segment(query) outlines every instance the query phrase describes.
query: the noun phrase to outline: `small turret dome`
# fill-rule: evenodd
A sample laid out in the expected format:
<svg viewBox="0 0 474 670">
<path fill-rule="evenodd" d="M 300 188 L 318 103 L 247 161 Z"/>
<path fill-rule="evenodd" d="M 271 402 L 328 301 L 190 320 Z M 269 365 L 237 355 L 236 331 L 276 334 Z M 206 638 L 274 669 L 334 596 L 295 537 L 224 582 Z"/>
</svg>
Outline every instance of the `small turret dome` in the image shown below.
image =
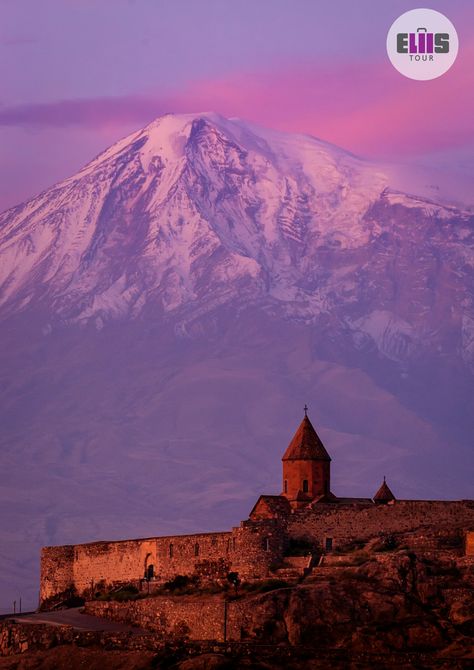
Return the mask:
<svg viewBox="0 0 474 670">
<path fill-rule="evenodd" d="M 386 482 L 385 475 L 382 484 L 374 496 L 373 501 L 377 504 L 386 504 L 395 501 L 396 499 L 394 495 Z"/>
</svg>

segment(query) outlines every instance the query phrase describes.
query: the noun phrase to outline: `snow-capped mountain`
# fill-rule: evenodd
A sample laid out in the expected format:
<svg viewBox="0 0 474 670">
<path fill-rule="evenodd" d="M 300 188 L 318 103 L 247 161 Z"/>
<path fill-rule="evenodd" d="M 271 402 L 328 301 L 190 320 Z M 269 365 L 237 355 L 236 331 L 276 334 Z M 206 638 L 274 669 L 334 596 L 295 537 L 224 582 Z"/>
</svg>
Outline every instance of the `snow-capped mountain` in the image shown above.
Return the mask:
<svg viewBox="0 0 474 670">
<path fill-rule="evenodd" d="M 1 530 L 0 573 L 7 575 L 12 598 L 19 595 L 17 584 L 34 583 L 38 545 L 224 528 L 244 517 L 260 492 L 279 493 L 279 461 L 306 403 L 333 460 L 335 493 L 370 496 L 385 472 L 396 495 L 408 497 L 469 497 L 474 380 L 474 218 L 468 205 L 421 172 L 370 163 L 311 136 L 286 134 L 209 113 L 193 115 L 166 115 L 109 148 L 72 177 L 0 216 L 0 472 L 0 504 L 6 512 Z"/>
<path fill-rule="evenodd" d="M 269 131 L 210 113 L 198 115 L 166 115 L 109 148 L 75 175 L 28 202 L 4 213 L 0 219 L 0 298 L 4 313 L 25 308 L 28 304 L 47 301 L 55 316 L 70 322 L 94 319 L 99 328 L 104 320 L 137 315 L 151 305 L 182 322 L 230 301 L 265 302 L 267 308 L 312 323 L 323 315 L 333 315 L 361 341 L 361 333 L 388 356 L 397 358 L 417 349 L 430 336 L 442 347 L 439 331 L 456 326 L 463 357 L 470 360 L 474 355 L 474 310 L 462 279 L 469 279 L 474 264 L 472 217 L 465 211 L 392 189 L 390 173 L 315 138 Z M 437 282 L 444 282 L 442 296 Z"/>
</svg>

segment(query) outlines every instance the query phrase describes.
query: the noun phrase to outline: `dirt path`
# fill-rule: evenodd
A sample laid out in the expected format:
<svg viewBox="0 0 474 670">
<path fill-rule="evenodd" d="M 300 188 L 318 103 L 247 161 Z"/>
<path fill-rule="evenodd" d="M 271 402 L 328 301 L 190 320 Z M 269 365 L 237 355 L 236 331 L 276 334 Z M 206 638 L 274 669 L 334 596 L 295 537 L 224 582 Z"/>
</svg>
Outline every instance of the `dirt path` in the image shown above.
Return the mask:
<svg viewBox="0 0 474 670">
<path fill-rule="evenodd" d="M 68 625 L 78 630 L 89 631 L 132 632 L 138 634 L 143 634 L 147 631 L 121 623 L 112 621 L 81 613 L 81 608 L 70 608 L 72 609 L 59 610 L 51 612 L 43 612 L 11 617 L 11 620 L 21 623 L 43 624 L 54 625 Z"/>
</svg>

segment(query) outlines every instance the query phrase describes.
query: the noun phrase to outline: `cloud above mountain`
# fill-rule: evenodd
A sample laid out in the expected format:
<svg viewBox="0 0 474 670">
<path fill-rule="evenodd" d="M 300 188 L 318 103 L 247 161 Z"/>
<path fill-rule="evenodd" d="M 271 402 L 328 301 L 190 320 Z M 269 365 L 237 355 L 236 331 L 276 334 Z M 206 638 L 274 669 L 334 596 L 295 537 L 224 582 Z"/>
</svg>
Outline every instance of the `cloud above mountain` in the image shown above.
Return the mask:
<svg viewBox="0 0 474 670">
<path fill-rule="evenodd" d="M 119 0 L 92 3 L 47 0 L 29 5 L 27 12 L 20 2 L 6 6 L 0 39 L 2 92 L 0 107 L 0 210 L 12 206 L 72 173 L 104 147 L 165 112 L 183 113 L 214 110 L 226 116 L 242 118 L 281 130 L 309 133 L 367 157 L 434 161 L 433 153 L 443 151 L 448 167 L 460 168 L 459 149 L 472 146 L 474 109 L 472 100 L 473 10 L 468 0 L 451 0 L 448 14 L 456 26 L 461 46 L 455 65 L 442 78 L 424 83 L 407 80 L 393 69 L 385 53 L 385 35 L 396 14 L 406 11 L 406 2 L 378 3 L 368 0 L 330 4 L 296 0 L 291 3 L 268 0 L 223 4 L 209 0 L 186 4 L 186 12 L 169 2 L 164 12 L 161 3 Z M 445 11 L 441 0 L 433 0 L 431 7 Z"/>
<path fill-rule="evenodd" d="M 32 127 L 80 127 L 98 129 L 115 127 L 118 131 L 128 124 L 142 124 L 165 112 L 190 113 L 205 109 L 214 110 L 227 116 L 238 116 L 282 130 L 312 134 L 364 155 L 379 156 L 411 155 L 461 146 L 472 141 L 474 129 L 474 102 L 471 93 L 474 82 L 474 73 L 470 64 L 474 58 L 474 43 L 463 46 L 463 56 L 449 76 L 423 83 L 403 78 L 387 63 L 359 62 L 352 63 L 284 65 L 269 71 L 257 70 L 231 73 L 223 77 L 202 79 L 191 83 L 178 93 L 168 92 L 71 99 L 16 105 L 0 108 L 0 125 Z"/>
</svg>

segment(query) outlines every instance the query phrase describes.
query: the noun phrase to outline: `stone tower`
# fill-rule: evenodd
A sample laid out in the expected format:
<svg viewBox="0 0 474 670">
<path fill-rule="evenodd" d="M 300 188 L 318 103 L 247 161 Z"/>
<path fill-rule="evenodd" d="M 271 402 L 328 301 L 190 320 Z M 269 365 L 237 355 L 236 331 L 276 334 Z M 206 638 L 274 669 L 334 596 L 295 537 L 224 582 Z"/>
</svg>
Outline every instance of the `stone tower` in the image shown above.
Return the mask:
<svg viewBox="0 0 474 670">
<path fill-rule="evenodd" d="M 307 415 L 305 407 L 305 415 L 282 458 L 283 466 L 283 494 L 288 500 L 293 508 L 302 507 L 312 501 L 323 496 L 330 496 L 330 463 L 331 459 Z"/>
</svg>

